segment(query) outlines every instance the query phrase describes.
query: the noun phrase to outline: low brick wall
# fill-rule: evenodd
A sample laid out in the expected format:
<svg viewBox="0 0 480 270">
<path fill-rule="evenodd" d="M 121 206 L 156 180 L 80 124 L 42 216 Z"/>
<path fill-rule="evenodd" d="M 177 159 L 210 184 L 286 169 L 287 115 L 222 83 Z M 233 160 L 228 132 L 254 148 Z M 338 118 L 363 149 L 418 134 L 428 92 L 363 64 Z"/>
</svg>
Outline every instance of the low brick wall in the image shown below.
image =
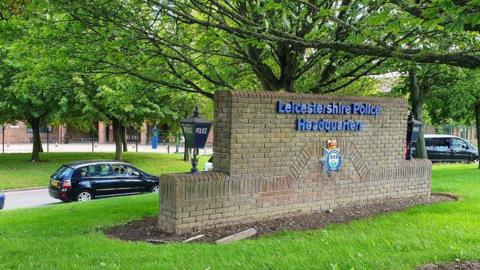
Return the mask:
<svg viewBox="0 0 480 270">
<path fill-rule="evenodd" d="M 360 98 L 257 92 L 220 92 L 215 94 L 214 172 L 192 174 L 169 174 L 161 176 L 159 227 L 168 232 L 181 233 L 212 227 L 251 221 L 318 210 L 329 209 L 349 204 L 361 204 L 373 200 L 414 196 L 430 194 L 431 164 L 428 160 L 405 161 L 403 157 L 403 147 L 406 135 L 407 103 L 401 99 Z M 382 107 L 382 113 L 377 116 L 355 115 L 302 115 L 303 119 L 360 120 L 366 124 L 364 130 L 357 132 L 346 131 L 330 133 L 296 131 L 294 124 L 299 115 L 275 113 L 277 100 L 303 102 L 338 102 L 344 104 L 354 102 L 363 102 Z M 320 161 L 327 138 L 336 138 L 343 160 L 341 171 L 329 175 L 324 173 Z"/>
</svg>

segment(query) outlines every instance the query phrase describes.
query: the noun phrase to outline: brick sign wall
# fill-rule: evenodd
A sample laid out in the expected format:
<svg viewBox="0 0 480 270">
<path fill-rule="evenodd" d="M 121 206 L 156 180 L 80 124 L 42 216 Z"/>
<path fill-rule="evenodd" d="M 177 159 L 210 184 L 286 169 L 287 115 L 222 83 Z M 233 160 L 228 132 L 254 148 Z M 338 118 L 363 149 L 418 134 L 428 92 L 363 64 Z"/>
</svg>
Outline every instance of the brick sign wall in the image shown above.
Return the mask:
<svg viewBox="0 0 480 270">
<path fill-rule="evenodd" d="M 330 96 L 261 92 L 233 92 L 225 91 L 215 93 L 214 158 L 214 172 L 202 173 L 196 175 L 182 174 L 161 175 L 161 185 L 159 226 L 168 232 L 181 233 L 209 227 L 256 220 L 317 210 L 330 209 L 343 205 L 366 202 L 370 200 L 425 195 L 430 194 L 431 163 L 427 160 L 405 161 L 403 150 L 405 141 L 408 111 L 406 102 L 401 99 L 335 97 Z M 343 161 L 340 171 L 329 174 L 324 173 L 321 161 L 326 139 L 336 139 Z M 340 106 L 337 111 L 323 111 L 314 106 L 332 104 Z M 298 104 L 297 112 L 290 112 L 281 104 Z M 325 131 L 325 122 L 335 125 L 335 130 Z M 361 111 L 358 106 L 363 106 Z"/>
</svg>

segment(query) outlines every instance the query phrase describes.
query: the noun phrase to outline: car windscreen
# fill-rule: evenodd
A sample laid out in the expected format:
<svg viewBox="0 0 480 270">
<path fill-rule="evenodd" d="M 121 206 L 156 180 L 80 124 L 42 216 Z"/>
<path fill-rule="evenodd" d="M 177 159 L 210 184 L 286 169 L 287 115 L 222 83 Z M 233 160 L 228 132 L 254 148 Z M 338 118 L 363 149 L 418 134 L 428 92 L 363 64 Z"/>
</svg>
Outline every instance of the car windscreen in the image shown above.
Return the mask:
<svg viewBox="0 0 480 270">
<path fill-rule="evenodd" d="M 71 167 L 67 166 L 62 166 L 61 168 L 57 170 L 53 176 L 53 178 L 57 179 L 58 180 L 64 180 L 62 179 L 66 178 L 70 177 L 73 171 L 73 169 Z"/>
</svg>

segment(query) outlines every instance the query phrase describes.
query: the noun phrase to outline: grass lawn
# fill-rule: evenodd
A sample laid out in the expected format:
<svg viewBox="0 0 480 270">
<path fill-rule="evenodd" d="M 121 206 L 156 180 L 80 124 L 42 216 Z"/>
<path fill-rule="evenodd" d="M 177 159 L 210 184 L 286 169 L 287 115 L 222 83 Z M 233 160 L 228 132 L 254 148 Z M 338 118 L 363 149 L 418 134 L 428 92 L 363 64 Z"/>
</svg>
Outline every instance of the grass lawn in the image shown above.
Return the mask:
<svg viewBox="0 0 480 270">
<path fill-rule="evenodd" d="M 461 260 L 480 260 L 480 172 L 475 165 L 434 165 L 433 178 L 433 191 L 453 192 L 462 196 L 462 201 L 415 207 L 406 211 L 348 223 L 329 226 L 325 229 L 300 232 L 283 232 L 256 240 L 246 240 L 229 245 L 191 244 L 152 245 L 145 243 L 133 243 L 108 239 L 99 230 L 105 227 L 156 214 L 158 210 L 158 199 L 154 194 L 99 200 L 80 204 L 74 203 L 51 206 L 45 208 L 16 210 L 0 212 L 0 269 L 197 269 L 408 269 L 413 269 L 417 266 L 430 262 Z"/>
<path fill-rule="evenodd" d="M 81 160 L 104 159 L 110 159 L 114 158 L 114 153 L 41 153 L 42 162 L 37 163 L 33 163 L 29 161 L 31 154 L 10 154 L 0 155 L 0 190 L 16 188 L 41 187 L 47 187 L 51 174 L 55 172 L 61 165 L 72 161 Z M 182 172 L 187 171 L 191 168 L 191 164 L 183 161 L 183 154 L 167 154 L 145 153 L 124 153 L 124 160 L 144 171 L 156 175 L 168 172 Z M 203 164 L 208 159 L 204 155 L 200 160 L 199 168 L 203 170 Z"/>
</svg>

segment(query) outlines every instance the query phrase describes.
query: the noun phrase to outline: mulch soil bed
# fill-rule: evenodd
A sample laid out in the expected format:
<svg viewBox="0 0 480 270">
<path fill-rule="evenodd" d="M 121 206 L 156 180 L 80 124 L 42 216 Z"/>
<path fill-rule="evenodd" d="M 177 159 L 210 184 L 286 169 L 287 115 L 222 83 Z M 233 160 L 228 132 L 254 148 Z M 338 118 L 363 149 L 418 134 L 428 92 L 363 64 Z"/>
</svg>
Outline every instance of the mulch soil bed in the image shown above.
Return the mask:
<svg viewBox="0 0 480 270">
<path fill-rule="evenodd" d="M 158 221 L 157 217 L 149 217 L 122 225 L 112 227 L 105 230 L 105 234 L 111 238 L 129 241 L 145 241 L 153 243 L 162 243 L 181 242 L 192 237 L 202 234 L 206 236 L 191 242 L 204 242 L 213 243 L 217 240 L 250 228 L 256 228 L 257 234 L 252 238 L 256 238 L 260 236 L 286 230 L 296 230 L 298 231 L 322 228 L 329 224 L 344 223 L 358 219 L 362 219 L 377 215 L 394 211 L 400 211 L 414 206 L 440 202 L 455 201 L 457 197 L 447 194 L 432 194 L 432 196 L 426 197 L 413 197 L 401 199 L 393 199 L 368 203 L 363 205 L 355 205 L 337 208 L 327 211 L 320 211 L 311 213 L 301 214 L 261 221 L 203 230 L 192 233 L 179 235 L 169 234 L 164 232 L 158 228 Z"/>
<path fill-rule="evenodd" d="M 455 263 L 437 264 L 428 264 L 423 266 L 419 268 L 416 269 L 419 270 L 480 270 L 480 262 L 453 262 Z"/>
</svg>

